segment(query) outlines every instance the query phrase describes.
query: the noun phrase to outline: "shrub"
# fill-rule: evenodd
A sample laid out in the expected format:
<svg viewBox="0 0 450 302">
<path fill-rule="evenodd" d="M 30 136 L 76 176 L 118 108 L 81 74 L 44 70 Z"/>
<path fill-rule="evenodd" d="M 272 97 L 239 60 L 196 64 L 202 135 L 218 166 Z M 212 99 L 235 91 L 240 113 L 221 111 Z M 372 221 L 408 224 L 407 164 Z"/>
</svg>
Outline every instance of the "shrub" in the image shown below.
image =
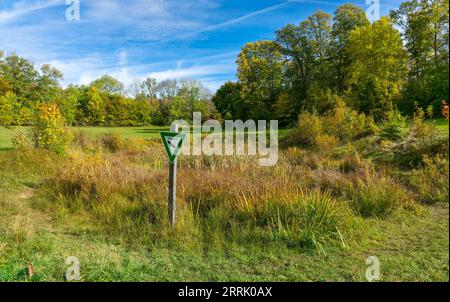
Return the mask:
<svg viewBox="0 0 450 302">
<path fill-rule="evenodd" d="M 33 114 L 32 110 L 26 107 L 23 107 L 19 109 L 17 116 L 17 122 L 16 120 L 17 125 L 22 126 L 27 126 L 32 124 L 33 118 Z"/>
<path fill-rule="evenodd" d="M 408 136 L 415 138 L 420 145 L 429 145 L 433 140 L 437 136 L 438 132 L 434 124 L 430 123 L 425 123 L 424 118 L 425 114 L 423 110 L 419 108 L 413 116 L 411 128 L 409 129 Z"/>
<path fill-rule="evenodd" d="M 411 184 L 417 192 L 419 200 L 423 202 L 449 202 L 449 164 L 448 160 L 441 156 L 437 156 L 433 158 L 424 155 L 423 161 L 425 166 L 411 171 L 410 182 Z"/>
<path fill-rule="evenodd" d="M 324 119 L 324 124 L 326 128 L 326 132 L 339 138 L 340 140 L 345 141 L 353 137 L 355 134 L 354 124 L 357 116 L 356 112 L 342 105 L 335 108 L 332 112 L 328 113 Z"/>
<path fill-rule="evenodd" d="M 358 136 L 366 136 L 376 134 L 379 132 L 379 128 L 375 122 L 373 116 L 369 115 L 367 116 L 362 113 L 359 116 L 360 119 L 364 118 L 365 122 L 361 132 L 360 132 Z"/>
<path fill-rule="evenodd" d="M 402 165 L 416 166 L 420 164 L 424 155 L 434 155 L 448 153 L 448 138 L 443 138 L 438 135 L 438 131 L 433 123 L 426 123 L 424 120 L 424 111 L 419 108 L 413 117 L 411 125 L 403 139 L 397 142 L 389 144 L 384 148 L 384 152 L 395 160 L 396 163 Z"/>
<path fill-rule="evenodd" d="M 333 150 L 338 144 L 339 142 L 338 138 L 332 135 L 322 134 L 323 135 L 318 135 L 316 138 L 315 144 L 318 150 L 322 152 L 329 152 Z"/>
<path fill-rule="evenodd" d="M 64 153 L 71 141 L 71 134 L 66 127 L 64 118 L 62 116 L 56 104 L 51 104 L 43 103 L 38 105 L 37 111 L 33 125 L 31 129 L 32 133 L 33 142 L 36 148 L 43 148 L 56 153 Z"/>
<path fill-rule="evenodd" d="M 401 115 L 401 113 L 397 110 L 390 110 L 386 115 L 386 120 L 383 122 L 380 133 L 380 137 L 390 140 L 395 141 L 400 139 L 404 137 L 406 132 L 408 128 L 408 125 L 405 117 Z"/>
<path fill-rule="evenodd" d="M 367 116 L 363 113 L 359 114 L 354 110 L 348 107 L 342 102 L 337 102 L 337 105 L 324 116 L 319 116 L 315 113 L 303 112 L 299 115 L 297 125 L 293 133 L 293 139 L 287 143 L 292 144 L 310 146 L 316 144 L 318 136 L 321 136 L 318 141 L 331 143 L 331 136 L 342 142 L 364 137 L 375 133 L 379 130 L 371 116 Z"/>
<path fill-rule="evenodd" d="M 352 139 L 359 138 L 375 133 L 377 129 L 372 117 L 368 117 L 363 113 L 358 114 L 357 112 L 342 103 L 324 117 L 324 131 L 328 134 L 338 137 L 340 141 L 348 141 Z"/>
<path fill-rule="evenodd" d="M 316 140 L 316 137 L 322 134 L 323 128 L 321 119 L 317 114 L 306 112 L 302 112 L 299 116 L 296 129 L 294 131 L 293 138 L 298 144 L 302 145 L 313 146 Z"/>
<path fill-rule="evenodd" d="M 109 134 L 104 134 L 99 137 L 100 142 L 105 148 L 111 152 L 116 152 L 121 149 L 122 149 L 124 144 L 123 140 L 119 134 L 117 133 L 107 133 Z"/>
</svg>

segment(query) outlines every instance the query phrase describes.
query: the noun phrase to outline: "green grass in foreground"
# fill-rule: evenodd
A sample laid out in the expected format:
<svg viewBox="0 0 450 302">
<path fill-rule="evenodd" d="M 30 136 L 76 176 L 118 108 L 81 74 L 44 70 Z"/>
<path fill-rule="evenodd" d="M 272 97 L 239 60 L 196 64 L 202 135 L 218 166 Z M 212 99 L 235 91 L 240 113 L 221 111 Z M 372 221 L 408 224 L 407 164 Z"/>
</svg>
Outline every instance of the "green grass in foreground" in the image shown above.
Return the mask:
<svg viewBox="0 0 450 302">
<path fill-rule="evenodd" d="M 26 267 L 30 263 L 34 266 L 36 273 L 31 281 L 63 281 L 66 268 L 65 259 L 69 256 L 77 256 L 80 260 L 82 281 L 365 281 L 366 257 L 377 256 L 381 264 L 381 281 L 448 281 L 449 264 L 448 204 L 437 204 L 429 206 L 423 215 L 417 216 L 400 213 L 386 220 L 373 219 L 364 240 L 348 248 L 328 247 L 325 254 L 303 252 L 272 244 L 263 247 L 230 245 L 219 249 L 211 249 L 206 248 L 202 251 L 175 248 L 138 246 L 132 247 L 122 243 L 99 232 L 73 217 L 57 222 L 50 216 L 29 206 L 27 198 L 30 194 L 27 188 L 24 191 L 1 195 L 0 220 L 4 222 L 0 228 L 0 281 L 27 281 Z"/>
<path fill-rule="evenodd" d="M 437 204 L 427 207 L 425 212 L 418 216 L 400 213 L 386 220 L 372 219 L 365 240 L 350 248 L 329 248 L 325 255 L 314 253 L 303 253 L 281 246 L 270 245 L 263 249 L 256 247 L 229 246 L 220 250 L 205 251 L 173 250 L 167 248 L 127 247 L 87 228 L 80 222 L 73 218 L 66 221 L 56 222 L 48 215 L 31 207 L 28 202 L 32 191 L 25 186 L 19 191 L 0 194 L 0 220 L 4 222 L 0 227 L 0 281 L 23 281 L 30 280 L 26 273 L 27 264 L 32 263 L 36 272 L 31 281 L 63 281 L 66 268 L 65 259 L 69 256 L 76 256 L 80 259 L 82 281 L 283 281 L 365 281 L 366 264 L 365 259 L 370 256 L 376 256 L 380 259 L 381 281 L 448 281 L 449 261 L 448 204 Z"/>
</svg>

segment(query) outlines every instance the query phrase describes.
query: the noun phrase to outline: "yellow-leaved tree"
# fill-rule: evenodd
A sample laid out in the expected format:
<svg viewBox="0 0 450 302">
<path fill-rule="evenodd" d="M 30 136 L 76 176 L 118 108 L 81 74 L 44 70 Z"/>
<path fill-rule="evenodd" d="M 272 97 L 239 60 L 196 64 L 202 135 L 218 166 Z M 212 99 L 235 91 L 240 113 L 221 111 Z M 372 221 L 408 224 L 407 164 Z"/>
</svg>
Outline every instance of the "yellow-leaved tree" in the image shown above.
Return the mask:
<svg viewBox="0 0 450 302">
<path fill-rule="evenodd" d="M 31 131 L 32 131 L 32 137 L 35 148 L 43 148 L 58 153 L 64 153 L 70 143 L 72 136 L 70 131 L 66 126 L 65 120 L 56 104 L 50 103 L 42 103 L 38 105 L 37 110 Z"/>
<path fill-rule="evenodd" d="M 347 92 L 347 96 L 356 108 L 366 113 L 372 113 L 379 116 L 383 116 L 387 112 L 393 109 L 397 100 L 400 98 L 402 89 L 405 82 L 407 71 L 407 55 L 404 49 L 400 33 L 394 26 L 389 18 L 383 17 L 372 24 L 359 27 L 352 31 L 349 38 L 349 52 L 352 63 L 349 68 L 350 69 L 349 88 Z"/>
</svg>

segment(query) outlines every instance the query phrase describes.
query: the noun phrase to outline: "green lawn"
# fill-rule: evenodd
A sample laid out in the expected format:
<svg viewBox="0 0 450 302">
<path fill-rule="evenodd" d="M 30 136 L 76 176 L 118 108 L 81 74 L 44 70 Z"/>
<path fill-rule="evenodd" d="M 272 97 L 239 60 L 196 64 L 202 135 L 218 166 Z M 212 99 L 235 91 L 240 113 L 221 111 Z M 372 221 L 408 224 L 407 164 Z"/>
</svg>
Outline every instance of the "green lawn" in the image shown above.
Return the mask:
<svg viewBox="0 0 450 302">
<path fill-rule="evenodd" d="M 441 119 L 435 119 L 435 124 L 438 129 L 440 133 L 448 136 L 449 134 L 449 121 L 443 118 L 439 118 Z"/>
<path fill-rule="evenodd" d="M 75 131 L 82 131 L 88 134 L 88 135 L 95 136 L 106 133 L 119 133 L 122 137 L 127 138 L 140 138 L 147 139 L 159 137 L 159 133 L 162 131 L 168 131 L 170 127 L 166 126 L 143 126 L 141 127 L 71 127 Z M 27 127 L 15 127 L 8 129 L 0 126 L 0 151 L 8 149 L 12 147 L 11 139 L 15 133 L 21 130 L 23 131 L 27 131 Z M 280 129 L 279 132 L 279 137 L 281 138 L 289 134 L 289 129 Z"/>
<path fill-rule="evenodd" d="M 83 131 L 90 135 L 94 136 L 106 133 L 119 133 L 122 137 L 129 138 L 142 138 L 146 139 L 159 137 L 159 131 L 169 131 L 169 126 L 143 126 L 141 127 L 72 127 L 76 131 Z M 22 130 L 26 131 L 27 127 L 15 127 L 8 129 L 0 126 L 0 151 L 7 149 L 12 147 L 11 140 L 12 137 L 17 131 Z M 441 135 L 449 136 L 449 122 L 445 119 L 441 118 L 439 119 L 435 119 L 434 121 Z M 279 129 L 279 139 L 289 135 L 290 129 Z"/>
<path fill-rule="evenodd" d="M 147 139 L 157 137 L 159 137 L 159 132 L 169 130 L 169 127 L 151 126 L 146 126 L 142 127 L 71 127 L 75 131 L 82 131 L 90 135 L 95 136 L 106 133 L 119 133 L 122 137 L 129 138 L 142 138 Z M 12 137 L 18 130 L 27 131 L 27 127 L 15 127 L 8 129 L 0 127 L 0 150 L 10 148 L 12 147 L 11 140 Z"/>
<path fill-rule="evenodd" d="M 20 130 L 24 128 L 22 127 L 17 127 L 6 129 L 8 128 L 0 127 L 0 151 L 12 147 L 11 139 L 15 132 L 19 131 Z"/>
</svg>

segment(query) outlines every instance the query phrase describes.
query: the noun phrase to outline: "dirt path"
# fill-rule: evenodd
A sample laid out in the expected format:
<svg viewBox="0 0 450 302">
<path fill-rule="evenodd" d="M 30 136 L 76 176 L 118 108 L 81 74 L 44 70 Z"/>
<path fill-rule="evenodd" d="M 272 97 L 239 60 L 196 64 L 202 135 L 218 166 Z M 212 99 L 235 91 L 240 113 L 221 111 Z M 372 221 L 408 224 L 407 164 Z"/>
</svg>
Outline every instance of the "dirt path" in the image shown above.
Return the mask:
<svg viewBox="0 0 450 302">
<path fill-rule="evenodd" d="M 35 189 L 31 188 L 26 188 L 26 189 L 6 200 L 14 210 L 13 214 L 10 220 L 11 222 L 11 228 L 13 233 L 22 232 L 28 235 L 31 235 L 37 232 L 56 232 L 50 216 L 42 211 L 33 208 L 30 203 L 30 199 L 34 196 Z"/>
</svg>

